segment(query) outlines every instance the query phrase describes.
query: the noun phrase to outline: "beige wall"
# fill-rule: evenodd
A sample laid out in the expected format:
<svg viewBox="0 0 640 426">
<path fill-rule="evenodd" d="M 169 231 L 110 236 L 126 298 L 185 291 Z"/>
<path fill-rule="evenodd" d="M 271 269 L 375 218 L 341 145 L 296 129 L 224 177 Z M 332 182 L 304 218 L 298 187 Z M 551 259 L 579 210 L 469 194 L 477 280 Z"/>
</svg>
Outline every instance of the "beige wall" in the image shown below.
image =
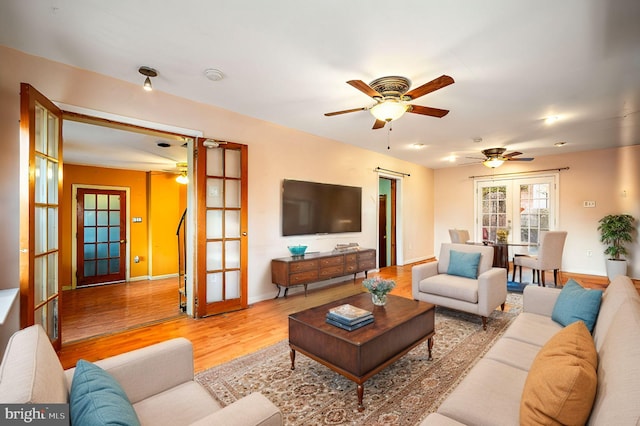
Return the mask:
<svg viewBox="0 0 640 426">
<path fill-rule="evenodd" d="M 599 219 L 606 215 L 626 213 L 640 220 L 640 144 L 621 148 L 564 154 L 537 158 L 529 163 L 507 163 L 495 170 L 495 174 L 556 168 L 569 167 L 569 170 L 559 172 L 559 222 L 557 229 L 569 231 L 564 251 L 562 269 L 569 272 L 606 276 L 604 246 L 600 243 L 597 228 Z M 479 165 L 441 169 L 435 170 L 435 219 L 434 235 L 436 247 L 449 239 L 447 229 L 456 227 L 474 230 L 474 180 L 468 176 L 492 174 L 489 168 Z M 630 252 L 628 274 L 634 278 L 640 278 L 640 245 L 636 231 L 634 242 L 626 247 Z M 596 208 L 583 208 L 583 201 L 596 201 Z M 587 257 L 587 250 L 592 250 L 592 257 Z"/>
<path fill-rule="evenodd" d="M 376 208 L 377 204 L 378 176 L 373 170 L 378 167 L 410 173 L 401 185 L 402 211 L 400 219 L 405 229 L 401 234 L 405 262 L 418 260 L 433 253 L 433 171 L 420 166 L 220 109 L 156 91 L 150 93 L 142 91 L 140 86 L 17 52 L 0 46 L 0 141 L 4 152 L 0 159 L 0 182 L 2 186 L 0 209 L 4 232 L 0 233 L 0 289 L 18 287 L 19 269 L 19 176 L 19 82 L 29 83 L 52 100 L 66 104 L 174 126 L 202 131 L 205 136 L 247 144 L 249 148 L 249 302 L 274 297 L 277 288 L 270 282 L 270 259 L 288 255 L 287 245 L 301 243 L 309 244 L 309 250 L 330 250 L 338 243 L 356 242 L 365 247 L 377 247 Z M 283 178 L 299 179 L 363 187 L 363 233 L 315 237 L 282 237 L 280 230 L 280 186 Z M 0 330 L 0 347 L 4 346 L 4 337 L 17 328 L 17 311 L 10 320 L 10 324 Z"/>
</svg>

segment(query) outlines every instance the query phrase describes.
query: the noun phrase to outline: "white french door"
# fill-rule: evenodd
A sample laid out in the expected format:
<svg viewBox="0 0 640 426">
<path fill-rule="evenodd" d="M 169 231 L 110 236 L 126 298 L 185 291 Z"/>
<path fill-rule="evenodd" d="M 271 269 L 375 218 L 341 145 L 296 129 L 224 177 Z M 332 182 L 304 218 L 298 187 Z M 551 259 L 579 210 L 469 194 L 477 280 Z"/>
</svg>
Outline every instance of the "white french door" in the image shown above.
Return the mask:
<svg viewBox="0 0 640 426">
<path fill-rule="evenodd" d="M 483 240 L 496 241 L 498 230 L 505 230 L 509 231 L 508 242 L 538 244 L 540 232 L 555 229 L 557 225 L 557 204 L 557 174 L 552 175 L 536 176 L 513 179 L 504 179 L 476 180 L 476 222 L 475 237 L 477 241 Z"/>
</svg>

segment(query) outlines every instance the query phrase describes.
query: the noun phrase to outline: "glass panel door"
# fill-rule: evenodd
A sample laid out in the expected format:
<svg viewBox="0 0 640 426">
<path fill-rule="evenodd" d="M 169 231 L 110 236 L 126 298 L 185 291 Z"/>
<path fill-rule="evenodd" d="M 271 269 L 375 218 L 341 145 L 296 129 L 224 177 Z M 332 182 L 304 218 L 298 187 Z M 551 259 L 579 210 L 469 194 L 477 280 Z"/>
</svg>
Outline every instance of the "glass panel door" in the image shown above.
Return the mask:
<svg viewBox="0 0 640 426">
<path fill-rule="evenodd" d="M 196 165 L 198 210 L 198 265 L 202 265 L 197 268 L 197 317 L 205 316 L 240 309 L 247 307 L 246 281 L 247 237 L 247 148 L 244 144 L 222 143 L 216 148 L 204 148 L 202 138 L 198 142 Z"/>
<path fill-rule="evenodd" d="M 476 231 L 476 240 L 496 242 L 500 233 L 508 232 L 506 242 L 510 244 L 508 258 L 512 257 L 514 253 L 535 252 L 539 240 L 540 232 L 555 229 L 557 222 L 557 211 L 555 207 L 557 203 L 557 174 L 513 179 L 476 180 L 476 187 L 477 198 L 476 205 L 476 220 L 478 225 Z"/>
<path fill-rule="evenodd" d="M 125 281 L 125 275 L 126 211 L 126 192 L 122 190 L 115 190 L 79 188 L 77 192 L 77 240 L 78 245 L 77 256 L 77 285 L 82 286 Z"/>
<path fill-rule="evenodd" d="M 22 199 L 21 208 L 21 227 L 20 231 L 21 251 L 20 279 L 21 283 L 21 328 L 38 323 L 44 328 L 55 348 L 60 349 L 60 323 L 59 316 L 60 294 L 59 272 L 60 254 L 59 230 L 60 226 L 59 203 L 61 190 L 62 150 L 61 112 L 54 104 L 28 84 L 21 83 L 21 143 L 28 153 L 28 187 L 21 186 Z"/>
<path fill-rule="evenodd" d="M 479 203 L 478 207 L 480 224 L 476 237 L 476 241 L 490 241 L 495 242 L 498 238 L 498 233 L 509 229 L 511 225 L 511 185 L 506 183 L 485 182 L 478 185 Z"/>
</svg>

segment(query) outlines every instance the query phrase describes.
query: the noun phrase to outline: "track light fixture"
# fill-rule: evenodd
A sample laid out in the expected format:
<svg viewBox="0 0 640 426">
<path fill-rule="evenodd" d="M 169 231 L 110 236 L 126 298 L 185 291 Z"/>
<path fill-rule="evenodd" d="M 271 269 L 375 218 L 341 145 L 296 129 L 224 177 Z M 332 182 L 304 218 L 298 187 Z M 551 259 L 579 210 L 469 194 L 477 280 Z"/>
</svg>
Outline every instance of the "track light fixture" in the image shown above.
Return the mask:
<svg viewBox="0 0 640 426">
<path fill-rule="evenodd" d="M 148 91 L 152 91 L 153 90 L 150 77 L 156 77 L 158 74 L 156 70 L 152 68 L 145 66 L 141 66 L 139 69 L 139 73 L 145 76 L 146 76 L 146 78 L 143 85 L 144 90 Z"/>
</svg>

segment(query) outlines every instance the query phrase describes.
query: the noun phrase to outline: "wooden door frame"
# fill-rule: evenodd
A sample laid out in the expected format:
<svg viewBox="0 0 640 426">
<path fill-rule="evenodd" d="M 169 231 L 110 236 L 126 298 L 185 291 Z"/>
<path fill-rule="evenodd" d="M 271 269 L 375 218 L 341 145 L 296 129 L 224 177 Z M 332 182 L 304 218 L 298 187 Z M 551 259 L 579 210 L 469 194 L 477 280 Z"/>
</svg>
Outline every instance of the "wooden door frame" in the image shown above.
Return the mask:
<svg viewBox="0 0 640 426">
<path fill-rule="evenodd" d="M 397 213 L 402 210 L 402 190 L 403 178 L 395 175 L 379 172 L 378 175 L 378 182 L 382 179 L 386 179 L 390 181 L 391 185 L 391 214 L 391 265 L 396 265 L 400 266 L 404 265 L 403 234 L 403 226 L 402 215 Z M 379 190 L 377 195 L 380 195 Z"/>
<path fill-rule="evenodd" d="M 387 216 L 386 212 L 387 208 L 387 194 L 379 194 L 379 200 L 378 205 L 379 209 L 378 226 L 378 267 L 380 268 L 388 266 L 387 263 L 387 238 L 386 240 L 387 229 L 386 224 Z M 384 230 L 384 239 L 382 236 L 382 230 Z"/>
<path fill-rule="evenodd" d="M 19 228 L 20 248 L 19 271 L 20 295 L 20 329 L 35 324 L 35 251 L 35 221 L 36 199 L 35 195 L 36 171 L 35 157 L 36 153 L 35 142 L 35 112 L 36 104 L 40 104 L 45 110 L 54 114 L 58 120 L 57 133 L 57 198 L 56 202 L 57 210 L 57 242 L 56 246 L 57 258 L 57 291 L 55 297 L 47 297 L 47 303 L 57 300 L 56 326 L 56 338 L 52 340 L 53 347 L 58 351 L 61 347 L 63 326 L 60 312 L 62 303 L 61 268 L 62 263 L 60 230 L 62 223 L 61 207 L 63 186 L 63 142 L 62 131 L 63 119 L 61 109 L 45 96 L 28 83 L 20 83 L 20 157 L 21 167 L 20 190 L 20 213 L 21 218 Z M 47 334 L 51 340 L 51 331 L 47 326 Z"/>
<path fill-rule="evenodd" d="M 241 166 L 240 189 L 241 193 L 240 224 L 240 298 L 220 301 L 214 310 L 208 309 L 206 301 L 200 302 L 206 294 L 207 277 L 206 222 L 206 183 L 207 179 L 206 166 L 206 153 L 209 148 L 204 145 L 208 138 L 197 138 L 194 153 L 194 163 L 193 172 L 195 176 L 196 205 L 194 210 L 197 210 L 196 250 L 195 269 L 195 287 L 191 294 L 195 296 L 196 302 L 194 312 L 194 316 L 198 318 L 248 308 L 248 145 L 229 141 L 220 141 L 223 149 L 230 147 L 241 151 Z M 226 237 L 222 236 L 223 244 Z M 210 149 L 218 149 L 217 146 Z"/>
<path fill-rule="evenodd" d="M 77 193 L 78 189 L 86 189 L 109 190 L 124 191 L 127 199 L 125 216 L 126 230 L 125 259 L 125 282 L 130 282 L 130 225 L 130 208 L 131 200 L 129 187 L 98 185 L 82 184 L 72 184 L 71 188 L 72 194 L 71 221 L 72 219 L 70 239 L 71 237 L 71 268 L 72 282 L 71 287 L 65 287 L 64 290 L 77 289 L 77 254 L 78 238 L 76 234 L 77 228 Z"/>
</svg>

